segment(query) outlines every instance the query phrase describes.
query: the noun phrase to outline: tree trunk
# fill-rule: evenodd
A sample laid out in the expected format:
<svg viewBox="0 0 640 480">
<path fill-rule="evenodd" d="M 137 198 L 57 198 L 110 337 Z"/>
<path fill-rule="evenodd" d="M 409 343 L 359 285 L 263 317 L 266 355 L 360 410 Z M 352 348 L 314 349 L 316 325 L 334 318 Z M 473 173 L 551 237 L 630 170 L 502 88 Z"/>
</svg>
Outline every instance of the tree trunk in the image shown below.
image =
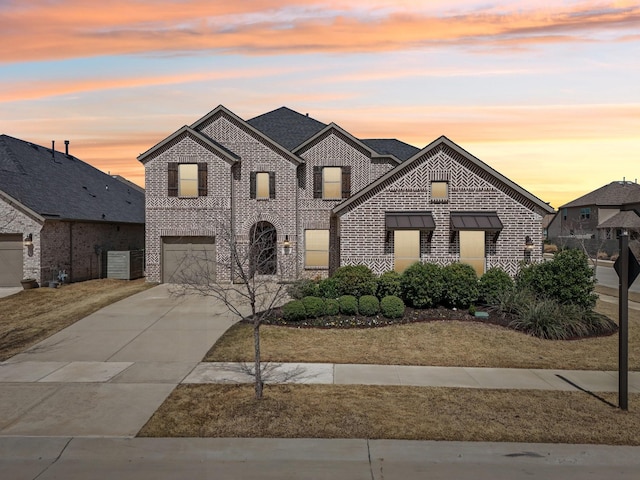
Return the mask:
<svg viewBox="0 0 640 480">
<path fill-rule="evenodd" d="M 255 380 L 255 399 L 262 399 L 263 385 L 261 373 L 260 340 L 259 330 L 260 324 L 258 320 L 254 320 L 253 330 L 254 344 L 254 358 Z"/>
</svg>

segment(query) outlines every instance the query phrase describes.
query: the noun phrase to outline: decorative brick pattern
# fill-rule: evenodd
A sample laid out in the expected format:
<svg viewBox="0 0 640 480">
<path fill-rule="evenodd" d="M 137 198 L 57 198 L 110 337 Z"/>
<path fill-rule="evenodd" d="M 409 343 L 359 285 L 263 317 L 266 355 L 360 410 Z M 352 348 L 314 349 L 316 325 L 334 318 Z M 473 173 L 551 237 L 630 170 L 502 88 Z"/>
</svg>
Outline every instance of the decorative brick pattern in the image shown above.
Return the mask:
<svg viewBox="0 0 640 480">
<path fill-rule="evenodd" d="M 301 163 L 225 111 L 221 110 L 196 126 L 200 132 L 238 156 L 238 162 L 233 166 L 188 134 L 178 137 L 145 161 L 147 227 L 146 231 L 147 275 L 149 281 L 161 281 L 161 264 L 162 236 L 216 236 L 218 264 L 229 257 L 229 249 L 222 248 L 218 238 L 234 231 L 234 239 L 242 250 L 248 246 L 250 228 L 261 220 L 271 223 L 277 231 L 279 269 L 291 278 L 325 276 L 330 269 L 304 270 L 304 232 L 308 229 L 330 229 L 331 265 L 367 263 L 377 274 L 393 268 L 393 238 L 386 235 L 384 212 L 391 210 L 427 210 L 432 212 L 437 227 L 432 236 L 421 235 L 422 261 L 446 264 L 459 259 L 459 239 L 449 231 L 450 211 L 496 211 L 505 226 L 495 242 L 491 234 L 486 239 L 487 267 L 500 266 L 514 275 L 520 260 L 524 258 L 524 239 L 526 235 L 541 243 L 541 211 L 533 202 L 445 145 L 430 151 L 408 171 L 379 185 L 352 209 L 343 211 L 339 218 L 331 219 L 331 210 L 343 200 L 313 199 L 313 172 L 315 166 L 351 166 L 351 195 L 371 184 L 395 166 L 392 160 L 370 158 L 368 151 L 336 129 L 331 129 L 297 153 Z M 206 162 L 208 166 L 208 196 L 196 198 L 167 197 L 167 164 L 171 162 Z M 250 199 L 250 174 L 257 171 L 275 172 L 275 199 Z M 431 202 L 430 181 L 448 181 L 450 198 L 446 201 Z M 287 236 L 292 245 L 292 255 L 282 255 L 281 246 Z M 230 272 L 216 272 L 219 279 L 231 279 Z M 533 252 L 533 261 L 541 258 L 540 252 Z"/>
<path fill-rule="evenodd" d="M 40 269 L 40 260 L 41 256 L 40 247 L 40 235 L 43 224 L 39 221 L 24 213 L 15 206 L 8 203 L 0 197 L 0 234 L 21 234 L 23 238 L 30 234 L 33 236 L 33 245 L 29 247 L 23 246 L 23 274 L 22 278 L 34 278 L 41 282 Z"/>
</svg>

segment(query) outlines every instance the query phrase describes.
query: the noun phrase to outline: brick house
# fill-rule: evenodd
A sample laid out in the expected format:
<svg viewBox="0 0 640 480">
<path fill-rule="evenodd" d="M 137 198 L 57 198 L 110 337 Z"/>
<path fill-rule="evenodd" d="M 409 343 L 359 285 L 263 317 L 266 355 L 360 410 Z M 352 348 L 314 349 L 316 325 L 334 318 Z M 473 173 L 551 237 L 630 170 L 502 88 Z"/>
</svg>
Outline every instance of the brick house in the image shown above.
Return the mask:
<svg viewBox="0 0 640 480">
<path fill-rule="evenodd" d="M 541 218 L 554 210 L 544 203 L 443 136 L 421 150 L 395 139 L 358 139 L 334 123 L 326 124 L 284 107 L 245 121 L 221 105 L 191 125 L 183 127 L 138 157 L 145 167 L 146 185 L 146 234 L 147 276 L 150 281 L 172 282 L 188 266 L 182 261 L 191 251 L 203 252 L 218 280 L 231 280 L 231 271 L 219 267 L 229 255 L 229 247 L 217 238 L 232 236 L 234 244 L 247 247 L 257 230 L 271 232 L 272 253 L 277 259 L 271 271 L 257 272 L 266 275 L 278 273 L 287 278 L 325 276 L 339 265 L 366 263 L 377 273 L 394 268 L 401 270 L 413 261 L 448 263 L 461 259 L 472 263 L 480 272 L 495 265 L 514 273 L 523 258 L 540 259 L 542 238 Z"/>
<path fill-rule="evenodd" d="M 566 204 L 562 205 L 548 227 L 548 235 L 549 241 L 564 245 L 574 246 L 581 242 L 593 255 L 600 251 L 604 251 L 610 254 L 617 252 L 618 244 L 617 237 L 621 230 L 628 230 L 631 241 L 640 239 L 640 183 L 623 180 L 612 182 L 582 196 Z"/>
<path fill-rule="evenodd" d="M 68 142 L 64 153 L 37 145 L 5 135 L 0 135 L 0 286 L 19 286 L 22 278 L 36 278 L 40 283 L 55 279 L 60 271 L 66 272 L 68 281 L 79 281 L 107 276 L 104 261 L 106 251 L 142 249 L 144 245 L 144 192 L 96 169 L 68 153 Z"/>
</svg>

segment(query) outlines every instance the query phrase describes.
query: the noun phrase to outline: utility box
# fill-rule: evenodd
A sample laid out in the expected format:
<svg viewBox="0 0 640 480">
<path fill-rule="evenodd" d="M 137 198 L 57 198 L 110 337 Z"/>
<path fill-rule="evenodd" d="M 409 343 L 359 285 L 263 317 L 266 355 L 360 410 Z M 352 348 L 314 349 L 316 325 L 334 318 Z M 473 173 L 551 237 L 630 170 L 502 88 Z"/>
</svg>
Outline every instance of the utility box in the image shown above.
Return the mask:
<svg viewBox="0 0 640 480">
<path fill-rule="evenodd" d="M 132 250 L 130 251 L 109 251 L 107 254 L 107 278 L 130 280 L 142 277 L 144 276 L 143 266 L 144 262 L 144 250 Z"/>
</svg>

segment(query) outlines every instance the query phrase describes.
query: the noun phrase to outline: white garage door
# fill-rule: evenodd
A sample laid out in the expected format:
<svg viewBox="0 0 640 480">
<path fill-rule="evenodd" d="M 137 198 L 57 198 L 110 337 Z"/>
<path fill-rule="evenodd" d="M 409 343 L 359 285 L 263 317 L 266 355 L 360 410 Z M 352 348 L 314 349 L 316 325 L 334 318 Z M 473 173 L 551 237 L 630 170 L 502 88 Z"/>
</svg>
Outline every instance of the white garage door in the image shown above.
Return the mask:
<svg viewBox="0 0 640 480">
<path fill-rule="evenodd" d="M 201 284 L 215 281 L 216 265 L 216 254 L 214 237 L 162 237 L 162 283 L 178 283 Z"/>
<path fill-rule="evenodd" d="M 23 247 L 21 234 L 0 234 L 0 286 L 20 286 L 20 282 L 23 274 Z"/>
</svg>

